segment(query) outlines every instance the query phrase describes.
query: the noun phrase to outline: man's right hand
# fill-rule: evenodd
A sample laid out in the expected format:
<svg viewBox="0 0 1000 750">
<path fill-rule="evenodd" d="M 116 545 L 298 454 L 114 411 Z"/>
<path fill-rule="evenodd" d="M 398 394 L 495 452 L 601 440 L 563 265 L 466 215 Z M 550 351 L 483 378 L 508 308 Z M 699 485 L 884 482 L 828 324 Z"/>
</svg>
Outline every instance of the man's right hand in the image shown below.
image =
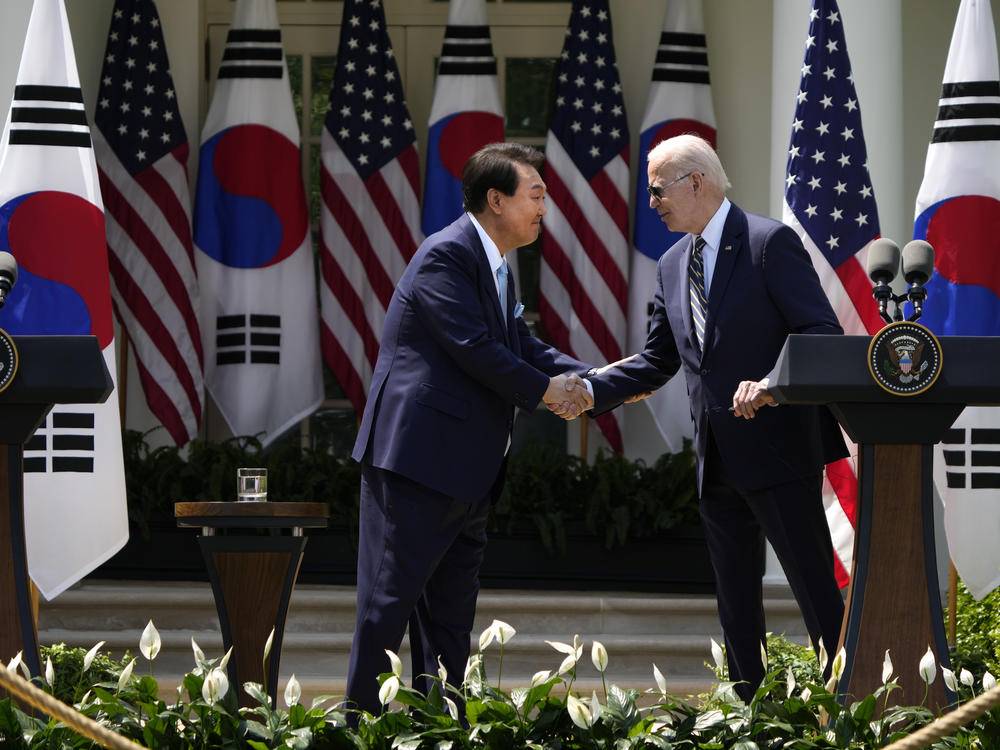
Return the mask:
<svg viewBox="0 0 1000 750">
<path fill-rule="evenodd" d="M 587 409 L 593 407 L 593 402 L 586 387 L 580 377 L 573 373 L 569 373 L 550 378 L 550 383 L 542 398 L 549 410 L 567 420 L 574 419 Z"/>
</svg>

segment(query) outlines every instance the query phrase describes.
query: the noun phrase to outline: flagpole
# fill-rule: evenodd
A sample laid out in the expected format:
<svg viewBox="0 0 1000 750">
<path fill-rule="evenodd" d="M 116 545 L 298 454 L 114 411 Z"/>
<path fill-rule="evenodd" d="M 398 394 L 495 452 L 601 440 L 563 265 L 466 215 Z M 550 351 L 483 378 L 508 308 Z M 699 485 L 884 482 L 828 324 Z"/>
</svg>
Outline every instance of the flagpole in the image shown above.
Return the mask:
<svg viewBox="0 0 1000 750">
<path fill-rule="evenodd" d="M 117 384 L 118 390 L 120 425 L 123 431 L 125 427 L 127 394 L 126 395 L 127 377 L 127 365 L 129 342 L 129 337 L 123 329 L 120 351 L 119 375 Z"/>
<path fill-rule="evenodd" d="M 584 462 L 587 462 L 588 452 L 588 448 L 589 418 L 587 414 L 581 415 L 580 436 L 580 452 Z"/>
<path fill-rule="evenodd" d="M 957 621 L 957 588 L 958 582 L 957 569 L 949 556 L 949 593 L 948 616 L 948 640 L 949 646 L 956 646 Z"/>
</svg>

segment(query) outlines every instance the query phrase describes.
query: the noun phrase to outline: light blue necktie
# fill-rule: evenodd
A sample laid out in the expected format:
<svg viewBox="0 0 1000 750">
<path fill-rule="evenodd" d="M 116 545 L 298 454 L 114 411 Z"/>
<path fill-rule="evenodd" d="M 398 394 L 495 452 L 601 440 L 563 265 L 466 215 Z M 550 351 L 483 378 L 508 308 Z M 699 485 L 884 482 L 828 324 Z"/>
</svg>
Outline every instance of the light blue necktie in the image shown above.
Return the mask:
<svg viewBox="0 0 1000 750">
<path fill-rule="evenodd" d="M 507 281 L 509 268 L 507 262 L 503 260 L 496 272 L 496 276 L 499 287 L 499 297 L 502 314 L 502 318 L 505 328 L 507 323 L 506 319 L 507 307 Z"/>
</svg>

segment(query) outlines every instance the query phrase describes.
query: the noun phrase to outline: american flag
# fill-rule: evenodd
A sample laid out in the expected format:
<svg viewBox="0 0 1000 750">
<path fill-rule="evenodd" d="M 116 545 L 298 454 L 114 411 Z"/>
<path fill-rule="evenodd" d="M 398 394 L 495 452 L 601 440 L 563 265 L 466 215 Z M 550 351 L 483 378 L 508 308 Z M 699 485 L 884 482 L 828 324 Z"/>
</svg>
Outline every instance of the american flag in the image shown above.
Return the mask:
<svg viewBox="0 0 1000 750">
<path fill-rule="evenodd" d="M 835 0 L 815 0 L 812 9 L 787 161 L 783 220 L 799 233 L 846 334 L 876 333 L 883 325 L 872 299 L 872 287 L 865 270 L 868 246 L 880 236 L 877 208 L 867 167 L 867 157 L 859 106 L 846 46 L 842 19 Z M 857 495 L 857 474 L 848 458 L 827 466 L 824 501 L 836 553 L 838 583 L 846 585 L 851 567 Z"/>
<path fill-rule="evenodd" d="M 626 336 L 626 312 L 628 305 L 628 265 L 629 133 L 613 43 L 608 0 L 574 0 L 565 41 L 557 69 L 555 110 L 546 143 L 545 180 L 550 198 L 544 222 L 539 304 L 542 324 L 554 346 L 582 360 L 597 364 L 621 359 Z M 612 412 L 596 419 L 613 450 L 622 451 L 622 439 L 618 413 Z"/>
<path fill-rule="evenodd" d="M 381 0 L 347 0 L 344 5 L 336 70 L 322 136 L 321 208 L 321 341 L 323 356 L 359 415 L 363 411 L 386 310 L 398 279 L 420 242 L 419 169 L 413 126 L 405 102 L 399 71 L 389 39 Z"/>
<path fill-rule="evenodd" d="M 203 407 L 203 351 L 197 315 L 198 291 L 191 232 L 191 206 L 187 168 L 189 147 L 177 102 L 158 14 L 153 0 L 115 0 L 96 107 L 94 143 L 104 201 L 114 310 L 133 347 L 140 378 L 150 409 L 178 445 L 183 445 L 197 435 Z"/>
</svg>

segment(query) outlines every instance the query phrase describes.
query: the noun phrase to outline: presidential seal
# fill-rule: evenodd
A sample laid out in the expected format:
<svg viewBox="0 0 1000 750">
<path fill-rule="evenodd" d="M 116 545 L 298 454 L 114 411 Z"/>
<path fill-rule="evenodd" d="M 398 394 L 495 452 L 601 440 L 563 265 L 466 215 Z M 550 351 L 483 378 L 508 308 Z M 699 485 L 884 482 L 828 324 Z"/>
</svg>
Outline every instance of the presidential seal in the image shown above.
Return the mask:
<svg viewBox="0 0 1000 750">
<path fill-rule="evenodd" d="M 874 380 L 882 388 L 892 394 L 906 396 L 920 394 L 930 388 L 939 376 L 942 365 L 942 350 L 939 342 L 932 332 L 923 326 L 913 322 L 899 321 L 886 326 L 872 338 L 868 352 L 868 366 Z"/>
<path fill-rule="evenodd" d="M 4 391 L 12 381 L 17 372 L 18 364 L 18 352 L 13 340 L 6 332 L 0 329 L 0 392 Z"/>
</svg>

